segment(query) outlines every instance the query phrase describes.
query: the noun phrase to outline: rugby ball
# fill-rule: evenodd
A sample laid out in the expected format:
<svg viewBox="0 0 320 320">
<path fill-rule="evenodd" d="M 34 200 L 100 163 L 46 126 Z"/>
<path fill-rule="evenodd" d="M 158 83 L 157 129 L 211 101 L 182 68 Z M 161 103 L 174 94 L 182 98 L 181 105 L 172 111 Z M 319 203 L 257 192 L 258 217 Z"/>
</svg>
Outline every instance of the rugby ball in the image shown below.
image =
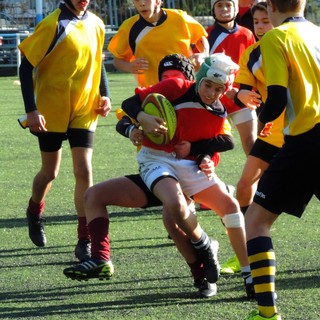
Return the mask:
<svg viewBox="0 0 320 320">
<path fill-rule="evenodd" d="M 146 133 L 147 138 L 156 144 L 160 145 L 164 145 L 168 143 L 173 139 L 176 129 L 177 123 L 176 114 L 174 108 L 168 99 L 164 96 L 160 94 L 156 93 L 152 93 L 147 96 L 144 100 L 142 104 L 142 108 L 144 112 L 150 115 L 158 116 L 163 119 L 168 130 L 165 134 L 160 134 Z"/>
</svg>

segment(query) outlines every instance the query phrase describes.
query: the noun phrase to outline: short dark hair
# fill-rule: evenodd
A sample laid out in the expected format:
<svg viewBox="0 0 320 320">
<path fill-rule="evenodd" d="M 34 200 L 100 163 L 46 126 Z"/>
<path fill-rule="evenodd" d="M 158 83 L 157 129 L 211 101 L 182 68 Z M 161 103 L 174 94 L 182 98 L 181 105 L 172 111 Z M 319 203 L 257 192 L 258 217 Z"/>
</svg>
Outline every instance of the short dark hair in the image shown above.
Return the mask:
<svg viewBox="0 0 320 320">
<path fill-rule="evenodd" d="M 267 12 L 267 3 L 266 1 L 263 1 L 259 2 L 255 4 L 251 7 L 251 13 L 252 15 L 258 10 Z"/>
</svg>

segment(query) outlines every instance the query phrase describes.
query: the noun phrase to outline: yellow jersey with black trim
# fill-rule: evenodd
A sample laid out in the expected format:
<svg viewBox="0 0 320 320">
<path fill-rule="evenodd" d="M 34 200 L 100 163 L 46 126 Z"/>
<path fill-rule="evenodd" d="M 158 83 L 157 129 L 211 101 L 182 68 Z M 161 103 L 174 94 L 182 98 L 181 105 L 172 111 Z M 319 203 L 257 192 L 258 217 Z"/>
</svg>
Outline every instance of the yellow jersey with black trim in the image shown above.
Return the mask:
<svg viewBox="0 0 320 320">
<path fill-rule="evenodd" d="M 285 124 L 284 134 L 295 136 L 307 132 L 320 122 L 320 28 L 301 17 L 293 17 L 288 19 L 281 25 L 267 32 L 263 37 L 260 42 L 263 64 L 263 68 L 266 78 L 266 87 L 274 85 L 287 87 L 287 105 L 285 111 Z"/>
<path fill-rule="evenodd" d="M 45 117 L 47 130 L 51 132 L 66 132 L 68 128 L 86 129 L 95 131 L 97 123 L 97 115 L 94 109 L 98 107 L 100 96 L 99 88 L 101 76 L 102 56 L 105 29 L 102 20 L 88 11 L 80 18 L 75 17 L 63 4 L 40 22 L 33 33 L 18 46 L 22 53 L 34 67 L 34 84 L 37 110 Z"/>
<path fill-rule="evenodd" d="M 158 71 L 159 63 L 163 57 L 169 54 L 178 53 L 182 54 L 189 58 L 192 54 L 191 45 L 196 43 L 208 35 L 202 25 L 184 11 L 172 9 L 163 9 L 163 14 L 159 21 L 154 25 L 143 19 L 140 15 L 136 15 L 124 21 L 117 32 L 111 40 L 108 46 L 108 50 L 117 58 L 127 61 L 132 61 L 138 58 L 144 58 L 148 60 L 149 65 L 149 69 L 142 74 L 135 74 L 139 86 L 145 87 L 156 84 L 159 81 L 158 76 Z"/>
<path fill-rule="evenodd" d="M 262 57 L 260 49 L 260 43 L 256 42 L 245 50 L 241 56 L 239 62 L 239 66 L 240 68 L 236 77 L 235 82 L 246 85 L 251 86 L 255 90 L 256 90 L 260 93 L 262 101 L 265 102 L 267 97 L 267 90 L 266 86 L 264 73 L 262 69 Z M 284 112 L 277 118 L 273 122 L 273 126 L 271 131 L 271 135 L 264 137 L 258 136 L 258 138 L 270 144 L 279 148 L 283 146 L 284 140 L 283 128 L 284 126 Z"/>
</svg>

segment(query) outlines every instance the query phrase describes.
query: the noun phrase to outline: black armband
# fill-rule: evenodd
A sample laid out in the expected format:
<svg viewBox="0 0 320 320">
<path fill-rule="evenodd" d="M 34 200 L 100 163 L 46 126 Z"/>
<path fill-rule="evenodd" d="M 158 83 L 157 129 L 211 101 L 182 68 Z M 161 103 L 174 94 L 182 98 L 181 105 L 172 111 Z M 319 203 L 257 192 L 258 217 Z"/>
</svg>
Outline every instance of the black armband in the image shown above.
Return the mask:
<svg viewBox="0 0 320 320">
<path fill-rule="evenodd" d="M 247 106 L 239 100 L 241 99 L 238 98 L 238 93 L 237 93 L 234 98 L 234 100 L 235 104 L 241 108 L 243 108 Z"/>
<path fill-rule="evenodd" d="M 122 135 L 126 137 L 129 137 L 132 129 L 130 130 L 131 127 L 134 126 L 134 125 L 129 117 L 125 116 L 122 116 L 124 117 L 120 120 L 118 122 L 116 125 L 116 131 Z"/>
<path fill-rule="evenodd" d="M 252 90 L 252 86 L 243 84 L 240 84 L 240 86 L 239 90 L 235 96 L 234 99 L 235 104 L 241 108 L 243 108 L 247 106 L 243 103 L 241 101 L 238 97 L 238 95 L 239 91 L 244 90 L 250 90 L 248 91 Z"/>
</svg>

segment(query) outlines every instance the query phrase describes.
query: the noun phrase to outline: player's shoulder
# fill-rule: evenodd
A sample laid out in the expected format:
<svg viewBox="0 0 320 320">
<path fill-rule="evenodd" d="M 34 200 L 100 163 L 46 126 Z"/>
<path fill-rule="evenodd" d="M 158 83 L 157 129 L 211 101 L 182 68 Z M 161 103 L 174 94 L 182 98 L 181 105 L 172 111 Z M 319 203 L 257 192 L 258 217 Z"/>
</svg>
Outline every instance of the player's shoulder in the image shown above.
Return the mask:
<svg viewBox="0 0 320 320">
<path fill-rule="evenodd" d="M 169 18 L 174 19 L 177 21 L 183 21 L 184 23 L 188 23 L 199 24 L 199 25 L 201 24 L 185 11 L 180 9 L 169 9 L 165 8 L 167 9 L 163 9 L 166 13 L 168 17 Z"/>
<path fill-rule="evenodd" d="M 179 16 L 183 17 L 183 16 L 187 15 L 187 12 L 183 10 L 179 9 L 170 9 L 167 8 L 163 9 L 166 13 L 169 17 L 169 15 L 172 16 Z"/>
<path fill-rule="evenodd" d="M 129 28 L 137 22 L 140 18 L 139 14 L 137 14 L 133 16 L 124 20 L 120 26 L 119 29 L 120 31 L 120 29 Z"/>
</svg>

